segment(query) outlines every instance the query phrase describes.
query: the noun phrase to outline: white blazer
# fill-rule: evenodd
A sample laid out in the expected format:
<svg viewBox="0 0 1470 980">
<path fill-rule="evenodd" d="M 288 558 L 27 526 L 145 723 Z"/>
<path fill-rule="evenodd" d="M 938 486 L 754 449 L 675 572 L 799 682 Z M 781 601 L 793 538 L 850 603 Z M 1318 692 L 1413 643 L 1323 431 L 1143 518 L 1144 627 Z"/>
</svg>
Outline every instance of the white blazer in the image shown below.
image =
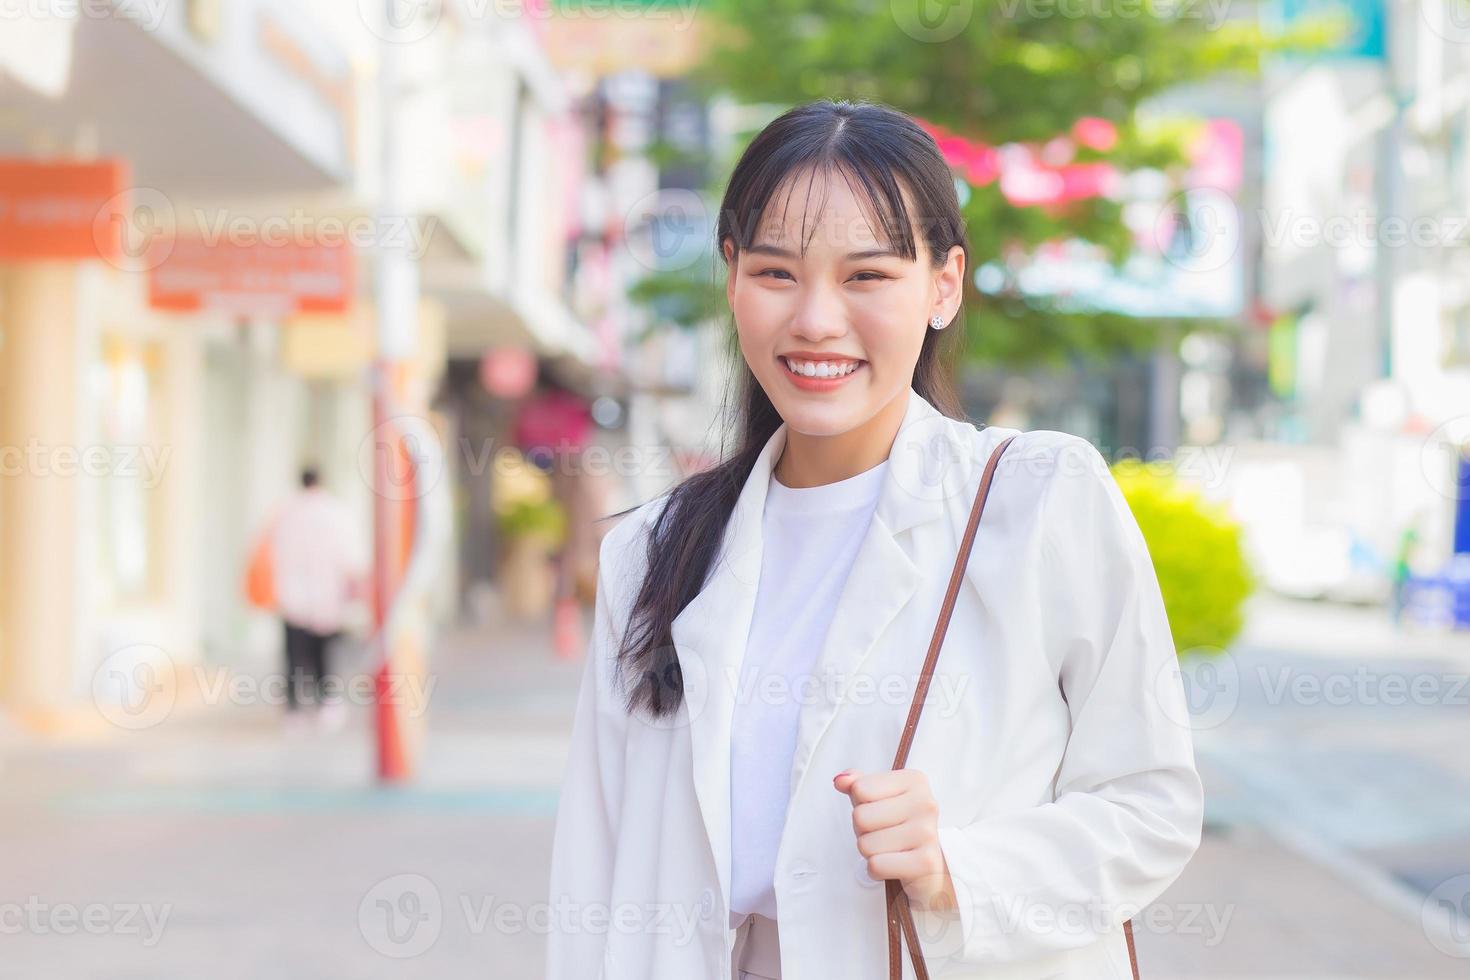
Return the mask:
<svg viewBox="0 0 1470 980">
<path fill-rule="evenodd" d="M 961 903 L 958 916 L 914 909 L 932 977 L 1099 980 L 1132 976 L 1121 924 L 1165 891 L 1198 848 L 1204 800 L 1176 656 L 1156 576 L 1139 529 L 1098 451 L 1083 439 L 1059 432 L 976 426 L 946 417 L 912 389 L 887 476 L 818 661 L 825 697 L 803 699 L 791 776 L 791 797 L 775 869 L 783 980 L 884 980 L 887 976 L 884 888 L 868 876 L 852 830 L 850 800 L 831 785 L 837 771 L 889 769 L 981 472 L 994 446 L 1017 434 L 997 471 L 907 766 L 924 771 L 939 803 L 940 843 Z M 645 563 L 646 530 L 668 495 L 644 504 L 609 532 L 602 543 L 595 620 L 554 834 L 548 950 L 549 980 L 726 980 L 737 931 L 730 927 L 730 730 L 736 697 L 762 696 L 736 684 L 757 590 L 765 490 L 787 436 L 784 423 L 767 442 L 740 494 L 710 577 L 671 626 L 685 691 L 682 707 L 667 721 L 628 715 L 613 660 Z"/>
</svg>

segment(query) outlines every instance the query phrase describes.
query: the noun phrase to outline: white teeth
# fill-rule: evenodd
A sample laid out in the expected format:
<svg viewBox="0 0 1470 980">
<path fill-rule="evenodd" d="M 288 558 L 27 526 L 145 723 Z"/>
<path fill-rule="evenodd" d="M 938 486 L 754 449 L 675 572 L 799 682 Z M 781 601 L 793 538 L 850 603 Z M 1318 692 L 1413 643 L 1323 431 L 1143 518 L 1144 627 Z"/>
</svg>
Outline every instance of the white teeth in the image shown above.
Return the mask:
<svg viewBox="0 0 1470 980">
<path fill-rule="evenodd" d="M 786 363 L 793 372 L 808 377 L 817 377 L 824 378 L 845 376 L 855 370 L 859 365 L 858 361 L 841 362 L 819 361 L 821 362 L 801 361 L 785 358 Z"/>
</svg>

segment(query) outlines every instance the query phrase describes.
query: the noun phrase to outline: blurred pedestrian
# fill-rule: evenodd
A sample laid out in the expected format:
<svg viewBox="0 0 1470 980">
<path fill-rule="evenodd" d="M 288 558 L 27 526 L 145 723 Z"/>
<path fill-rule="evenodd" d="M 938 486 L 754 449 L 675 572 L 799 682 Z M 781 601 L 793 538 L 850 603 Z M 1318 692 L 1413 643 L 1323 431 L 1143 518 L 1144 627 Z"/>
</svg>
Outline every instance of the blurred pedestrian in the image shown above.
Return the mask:
<svg viewBox="0 0 1470 980">
<path fill-rule="evenodd" d="M 1416 549 L 1419 543 L 1419 534 L 1416 522 L 1410 524 L 1401 532 L 1390 572 L 1391 578 L 1390 611 L 1391 620 L 1397 626 L 1402 624 L 1404 612 L 1408 601 L 1410 583 L 1413 573 L 1413 563 Z"/>
<path fill-rule="evenodd" d="M 315 711 L 319 726 L 328 730 L 339 728 L 345 719 L 345 707 L 340 696 L 325 698 L 331 645 L 342 633 L 354 596 L 361 592 L 367 573 L 346 506 L 321 486 L 317 469 L 308 466 L 300 472 L 300 489 L 282 505 L 269 534 L 276 608 L 284 623 L 286 674 L 286 724 L 300 729 L 303 709 Z"/>
</svg>

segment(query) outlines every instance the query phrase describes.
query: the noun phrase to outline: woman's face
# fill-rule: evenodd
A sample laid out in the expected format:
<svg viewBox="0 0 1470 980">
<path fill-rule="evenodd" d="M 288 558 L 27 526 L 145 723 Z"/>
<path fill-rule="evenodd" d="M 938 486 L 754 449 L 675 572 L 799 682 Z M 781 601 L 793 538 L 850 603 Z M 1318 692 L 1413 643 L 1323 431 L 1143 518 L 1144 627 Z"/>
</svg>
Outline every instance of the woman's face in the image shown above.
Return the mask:
<svg viewBox="0 0 1470 980">
<path fill-rule="evenodd" d="M 728 239 L 723 246 L 729 269 L 727 291 L 743 356 L 768 397 L 790 429 L 812 436 L 838 435 L 862 425 L 908 390 L 931 317 L 938 314 L 947 325 L 958 311 L 964 267 L 963 249 L 955 245 L 939 270 L 932 267 L 928 248 L 918 233 L 918 259 L 911 261 L 894 254 L 869 221 L 863 206 L 840 174 L 808 174 L 790 180 L 772 198 L 750 247 L 736 256 Z M 905 188 L 905 202 L 912 217 L 916 212 Z"/>
</svg>

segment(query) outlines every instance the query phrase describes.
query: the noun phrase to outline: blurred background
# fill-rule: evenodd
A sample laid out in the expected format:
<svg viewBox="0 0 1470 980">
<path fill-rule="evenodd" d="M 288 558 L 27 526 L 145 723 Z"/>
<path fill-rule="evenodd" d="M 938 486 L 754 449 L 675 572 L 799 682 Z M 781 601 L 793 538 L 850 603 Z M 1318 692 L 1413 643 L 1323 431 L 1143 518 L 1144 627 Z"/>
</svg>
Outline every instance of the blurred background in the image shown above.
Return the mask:
<svg viewBox="0 0 1470 980">
<path fill-rule="evenodd" d="M 711 238 L 721 184 L 747 139 L 789 105 L 821 97 L 880 99 L 920 118 L 952 164 L 973 245 L 957 377 L 975 421 L 1081 434 L 1108 457 L 1150 543 L 1178 646 L 1209 808 L 1201 851 L 1175 885 L 1134 920 L 1141 971 L 1151 977 L 1470 977 L 1470 100 L 1470 3 L 1442 0 L 0 0 L 0 977 L 537 977 L 542 967 L 550 838 L 607 514 L 645 500 L 720 456 L 732 330 Z"/>
</svg>

